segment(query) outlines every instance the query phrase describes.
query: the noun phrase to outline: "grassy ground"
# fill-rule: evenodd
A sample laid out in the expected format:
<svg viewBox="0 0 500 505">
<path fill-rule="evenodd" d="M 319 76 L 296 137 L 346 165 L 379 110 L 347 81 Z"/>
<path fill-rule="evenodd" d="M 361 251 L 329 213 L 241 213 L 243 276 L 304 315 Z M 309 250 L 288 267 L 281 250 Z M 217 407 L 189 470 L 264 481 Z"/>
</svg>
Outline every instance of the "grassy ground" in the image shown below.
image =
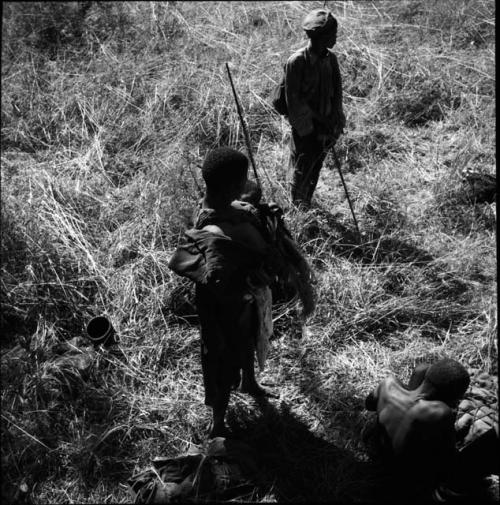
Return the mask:
<svg viewBox="0 0 500 505">
<path fill-rule="evenodd" d="M 268 197 L 284 206 L 289 226 L 308 255 L 317 275 L 318 308 L 301 339 L 296 335 L 294 306 L 277 305 L 275 311 L 277 334 L 262 381 L 275 386 L 281 398 L 259 405 L 236 393 L 230 403 L 229 423 L 236 435 L 259 449 L 262 475 L 250 500 L 258 501 L 311 500 L 385 502 L 390 496 L 390 478 L 362 442 L 361 431 L 372 418 L 363 408 L 364 396 L 391 372 L 405 380 L 416 362 L 446 355 L 458 359 L 474 373 L 484 371 L 497 375 L 496 204 L 473 202 L 461 175 L 465 169 L 493 175 L 495 168 L 494 2 L 490 0 L 405 2 L 327 2 L 340 23 L 337 51 L 344 81 L 347 128 L 337 147 L 362 233 L 361 244 L 356 244 L 352 218 L 331 158 L 326 160 L 312 210 L 304 214 L 290 208 L 287 186 L 288 125 L 270 109 L 269 95 L 289 54 L 306 43 L 299 23 L 307 11 L 323 2 L 144 2 L 4 3 L 2 31 L 2 280 L 2 408 L 1 425 L 3 492 L 7 498 L 24 483 L 34 502 L 128 502 L 125 481 L 157 455 L 176 455 L 205 438 L 211 413 L 204 407 L 196 321 L 189 287 L 166 267 L 198 196 L 199 166 L 208 148 L 228 144 L 245 150 L 224 64 L 229 62 L 251 132 L 254 153 Z M 88 378 L 62 376 L 50 368 L 51 349 L 58 342 L 84 333 L 85 323 L 96 314 L 108 314 L 118 332 L 125 360 L 100 351 Z"/>
</svg>

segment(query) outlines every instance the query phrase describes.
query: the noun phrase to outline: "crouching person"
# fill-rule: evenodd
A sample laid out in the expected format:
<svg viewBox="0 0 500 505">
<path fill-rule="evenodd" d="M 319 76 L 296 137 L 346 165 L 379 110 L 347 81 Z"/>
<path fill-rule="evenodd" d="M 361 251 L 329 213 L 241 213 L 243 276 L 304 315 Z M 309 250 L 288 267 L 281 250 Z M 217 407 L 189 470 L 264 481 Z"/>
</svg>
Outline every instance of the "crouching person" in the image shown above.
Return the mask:
<svg viewBox="0 0 500 505">
<path fill-rule="evenodd" d="M 465 454 L 457 450 L 457 439 L 455 427 L 458 406 L 470 384 L 470 376 L 466 369 L 457 361 L 447 358 L 431 364 L 420 364 L 412 374 L 408 386 L 403 385 L 400 380 L 392 376 L 383 380 L 375 390 L 368 395 L 365 402 L 366 409 L 377 412 L 377 433 L 383 452 L 392 459 L 397 478 L 398 490 L 406 495 L 406 499 L 413 497 L 417 503 L 423 500 L 449 501 L 451 494 L 444 500 L 444 493 L 437 491 L 448 487 L 450 483 L 456 483 L 458 474 L 464 479 L 464 468 L 475 466 L 472 461 L 465 462 Z M 461 493 L 455 493 L 454 498 L 458 497 Z"/>
<path fill-rule="evenodd" d="M 268 238 L 256 209 L 250 204 L 238 200 L 244 191 L 247 180 L 248 160 L 245 155 L 231 148 L 218 148 L 208 153 L 201 168 L 206 187 L 206 193 L 196 214 L 194 228 L 186 231 L 184 243 L 178 247 L 168 265 L 173 271 L 194 281 L 196 285 L 196 302 L 201 328 L 201 356 L 205 395 L 205 404 L 212 408 L 213 418 L 210 437 L 226 435 L 225 416 L 231 390 L 240 386 L 241 391 L 258 397 L 272 394 L 257 383 L 254 366 L 255 353 L 261 370 L 265 363 L 272 327 L 271 309 L 272 299 L 269 285 L 279 272 L 280 255 Z"/>
</svg>

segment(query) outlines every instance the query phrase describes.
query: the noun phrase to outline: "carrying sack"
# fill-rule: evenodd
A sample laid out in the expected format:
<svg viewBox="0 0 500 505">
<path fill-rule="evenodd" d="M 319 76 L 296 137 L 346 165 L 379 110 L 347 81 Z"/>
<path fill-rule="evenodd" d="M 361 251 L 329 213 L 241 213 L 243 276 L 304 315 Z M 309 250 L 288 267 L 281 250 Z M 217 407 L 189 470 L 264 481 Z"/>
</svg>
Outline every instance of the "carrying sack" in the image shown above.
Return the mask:
<svg viewBox="0 0 500 505">
<path fill-rule="evenodd" d="M 271 103 L 273 107 L 279 115 L 287 116 L 288 112 L 285 93 L 285 81 L 286 65 L 284 65 L 284 72 L 280 83 L 276 85 L 271 94 Z"/>
</svg>

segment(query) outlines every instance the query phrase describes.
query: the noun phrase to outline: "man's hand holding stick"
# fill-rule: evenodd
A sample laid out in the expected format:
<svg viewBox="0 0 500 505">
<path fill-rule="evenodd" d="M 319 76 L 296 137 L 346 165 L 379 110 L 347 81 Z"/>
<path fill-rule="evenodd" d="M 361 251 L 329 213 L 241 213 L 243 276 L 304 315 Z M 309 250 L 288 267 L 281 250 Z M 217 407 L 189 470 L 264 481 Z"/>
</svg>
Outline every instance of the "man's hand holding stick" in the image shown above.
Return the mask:
<svg viewBox="0 0 500 505">
<path fill-rule="evenodd" d="M 358 234 L 359 239 L 361 235 L 353 207 L 344 178 L 342 173 L 339 159 L 334 148 L 336 142 L 341 133 L 343 133 L 343 127 L 336 130 L 333 135 L 322 135 L 318 138 L 323 141 L 325 146 L 323 151 L 327 154 L 330 149 L 334 159 L 334 163 L 337 169 L 345 192 L 351 212 L 356 229 Z M 317 114 L 313 112 L 313 117 L 321 124 L 328 127 L 322 117 Z"/>
</svg>

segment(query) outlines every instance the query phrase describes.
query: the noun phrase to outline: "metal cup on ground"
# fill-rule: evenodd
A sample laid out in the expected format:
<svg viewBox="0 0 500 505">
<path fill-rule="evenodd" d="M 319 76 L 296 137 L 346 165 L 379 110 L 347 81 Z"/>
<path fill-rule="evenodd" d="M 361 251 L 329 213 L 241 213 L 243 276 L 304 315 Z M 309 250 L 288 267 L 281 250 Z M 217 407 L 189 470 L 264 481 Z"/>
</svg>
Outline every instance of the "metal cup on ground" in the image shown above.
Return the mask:
<svg viewBox="0 0 500 505">
<path fill-rule="evenodd" d="M 97 316 L 92 318 L 87 325 L 86 331 L 90 340 L 95 346 L 102 345 L 108 347 L 118 342 L 115 329 L 114 329 L 110 320 L 105 316 Z"/>
</svg>

